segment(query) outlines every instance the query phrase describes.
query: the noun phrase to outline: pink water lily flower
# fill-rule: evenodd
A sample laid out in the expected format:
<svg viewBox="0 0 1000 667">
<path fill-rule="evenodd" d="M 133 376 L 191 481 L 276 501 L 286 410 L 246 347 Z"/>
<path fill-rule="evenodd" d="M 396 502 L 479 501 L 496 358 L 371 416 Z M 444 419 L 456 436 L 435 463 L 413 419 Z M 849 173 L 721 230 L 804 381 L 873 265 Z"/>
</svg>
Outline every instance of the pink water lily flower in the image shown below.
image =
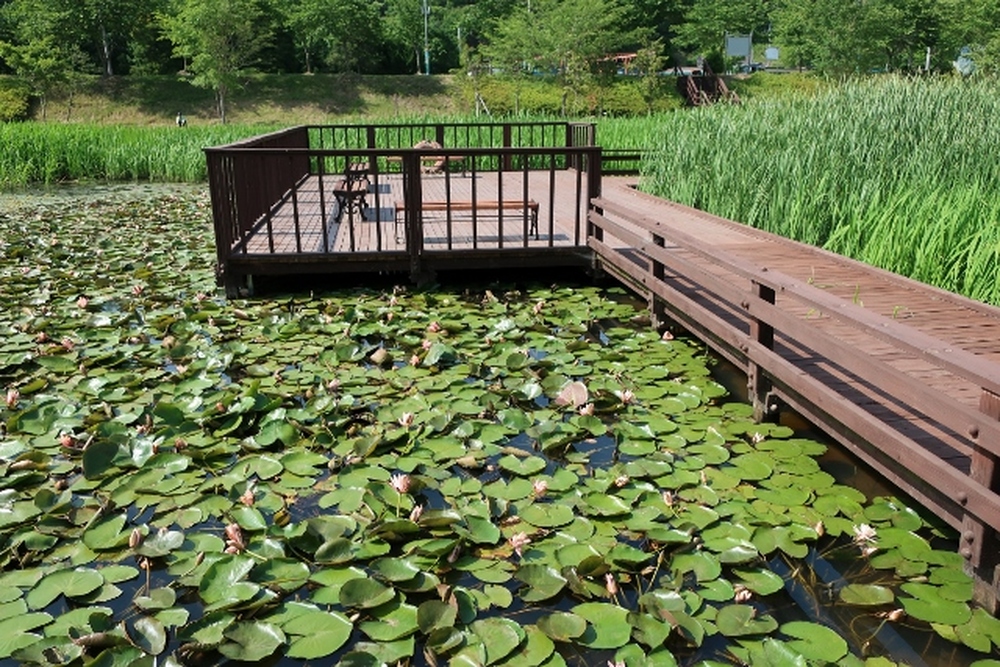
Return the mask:
<svg viewBox="0 0 1000 667">
<path fill-rule="evenodd" d="M 509 542 L 515 553 L 520 557 L 523 555 L 522 550 L 531 543 L 531 540 L 525 532 L 520 532 L 513 535 L 509 538 Z"/>
<path fill-rule="evenodd" d="M 401 494 L 406 494 L 410 490 L 412 481 L 410 476 L 406 474 L 395 474 L 391 476 L 390 483 L 393 489 L 394 489 Z"/>
</svg>

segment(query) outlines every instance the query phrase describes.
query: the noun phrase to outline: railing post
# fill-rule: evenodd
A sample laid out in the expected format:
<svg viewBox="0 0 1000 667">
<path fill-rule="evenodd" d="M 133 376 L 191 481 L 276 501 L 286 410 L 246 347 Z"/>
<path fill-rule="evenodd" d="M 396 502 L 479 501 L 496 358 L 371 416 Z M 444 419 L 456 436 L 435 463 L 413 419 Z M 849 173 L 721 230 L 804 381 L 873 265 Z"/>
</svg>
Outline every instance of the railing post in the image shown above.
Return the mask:
<svg viewBox="0 0 1000 667">
<path fill-rule="evenodd" d="M 747 368 L 748 396 L 752 402 L 754 420 L 759 421 L 775 417 L 777 412 L 777 406 L 771 393 L 771 381 L 765 377 L 759 365 L 754 362 L 748 357 Z M 762 346 L 769 350 L 774 350 L 774 329 L 770 324 L 755 317 L 750 317 L 750 337 Z M 774 289 L 754 280 L 752 284 L 752 298 L 774 305 L 776 296 Z M 749 307 L 749 300 L 744 307 Z"/>
<path fill-rule="evenodd" d="M 503 123 L 502 130 L 503 148 L 512 148 L 512 129 L 510 123 Z M 505 153 L 501 159 L 501 171 L 507 171 L 511 170 L 511 157 L 509 153 Z"/>
<path fill-rule="evenodd" d="M 969 515 L 965 515 L 963 522 L 962 543 L 959 551 L 966 560 L 965 570 L 974 580 L 974 598 L 992 614 L 996 614 L 1000 605 L 1000 536 L 995 529 Z M 971 480 L 994 492 L 1000 492 L 1000 468 L 997 464 L 997 457 L 979 444 L 977 432 L 971 434 L 973 442 L 969 475 Z M 980 411 L 994 420 L 1000 420 L 1000 395 L 983 388 L 980 397 Z M 959 502 L 964 502 L 960 496 Z"/>
<path fill-rule="evenodd" d="M 421 282 L 423 275 L 423 268 L 421 262 L 423 240 L 422 229 L 422 197 L 421 174 L 421 154 L 412 151 L 404 155 L 403 167 L 404 183 L 405 218 L 404 222 L 407 251 L 409 255 L 411 280 L 415 282 Z"/>
<path fill-rule="evenodd" d="M 648 299 L 649 301 L 649 309 L 652 326 L 658 331 L 662 331 L 667 325 L 667 319 L 665 306 L 662 300 L 658 299 L 654 291 L 650 290 Z M 653 257 L 649 257 L 651 275 L 653 284 L 663 282 L 665 275 L 665 268 L 662 262 Z M 665 248 L 665 243 L 664 237 L 656 233 L 651 234 L 653 245 L 659 248 Z"/>
</svg>

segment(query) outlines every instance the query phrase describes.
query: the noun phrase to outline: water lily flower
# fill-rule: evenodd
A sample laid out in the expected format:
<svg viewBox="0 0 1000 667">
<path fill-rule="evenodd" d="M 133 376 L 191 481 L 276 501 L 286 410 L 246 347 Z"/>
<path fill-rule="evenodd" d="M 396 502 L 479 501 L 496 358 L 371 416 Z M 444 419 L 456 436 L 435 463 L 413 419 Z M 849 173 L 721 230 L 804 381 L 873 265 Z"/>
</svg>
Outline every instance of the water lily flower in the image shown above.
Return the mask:
<svg viewBox="0 0 1000 667">
<path fill-rule="evenodd" d="M 758 444 L 763 441 L 764 441 L 766 436 L 758 432 L 754 432 L 750 439 L 753 444 Z"/>
<path fill-rule="evenodd" d="M 241 528 L 237 523 L 230 523 L 225 528 L 225 534 L 227 538 L 225 552 L 230 554 L 239 553 L 246 549 L 246 545 Z"/>
<path fill-rule="evenodd" d="M 532 491 L 533 495 L 537 498 L 543 497 L 546 493 L 548 489 L 548 482 L 543 479 L 535 479 L 532 483 Z"/>
<path fill-rule="evenodd" d="M 428 350 L 432 347 L 433 343 L 430 339 L 425 339 L 421 341 L 421 346 L 424 351 Z"/>
<path fill-rule="evenodd" d="M 868 542 L 874 542 L 877 537 L 877 530 L 868 524 L 862 524 L 853 526 L 854 538 L 854 543 L 861 544 Z"/>
<path fill-rule="evenodd" d="M 246 506 L 250 506 L 254 505 L 255 501 L 255 495 L 254 491 L 253 484 L 249 484 L 246 489 L 240 497 L 239 501 Z"/>
<path fill-rule="evenodd" d="M 821 537 L 825 534 L 825 526 L 822 520 L 819 520 L 813 527 L 818 536 Z"/>
<path fill-rule="evenodd" d="M 624 405 L 628 405 L 634 402 L 635 396 L 633 392 L 629 389 L 625 389 L 617 393 L 621 401 Z"/>
<path fill-rule="evenodd" d="M 541 312 L 545 304 L 545 300 L 539 300 L 534 304 L 533 309 L 534 314 L 537 315 Z"/>
<path fill-rule="evenodd" d="M 863 555 L 868 557 L 878 549 L 876 542 L 877 540 L 877 533 L 874 527 L 867 524 L 862 524 L 853 526 L 854 536 L 854 543 L 860 547 Z"/>
<path fill-rule="evenodd" d="M 740 584 L 734 585 L 735 595 L 734 599 L 737 604 L 748 602 L 752 598 L 753 594 L 751 590 Z"/>
<path fill-rule="evenodd" d="M 410 365 L 413 366 L 419 366 L 421 362 L 420 358 L 417 354 L 413 354 L 410 359 Z"/>
<path fill-rule="evenodd" d="M 398 423 L 405 428 L 409 428 L 414 422 L 415 414 L 410 412 L 404 412 L 399 418 Z"/>
<path fill-rule="evenodd" d="M 391 295 L 389 300 L 388 303 L 389 306 L 395 306 L 399 303 L 398 302 L 396 295 Z"/>
<path fill-rule="evenodd" d="M 520 532 L 513 535 L 509 538 L 509 543 L 516 554 L 520 557 L 523 555 L 522 550 L 531 543 L 531 540 L 525 532 Z"/>
<path fill-rule="evenodd" d="M 588 403 L 578 409 L 578 413 L 582 416 L 593 416 L 595 409 L 593 403 Z"/>
<path fill-rule="evenodd" d="M 415 505 L 412 509 L 409 516 L 409 520 L 413 522 L 417 522 L 422 514 L 424 510 L 423 505 Z"/>
<path fill-rule="evenodd" d="M 675 501 L 673 492 L 669 490 L 664 490 L 662 493 L 662 498 L 667 507 L 673 507 Z"/>
<path fill-rule="evenodd" d="M 6 395 L 6 406 L 9 408 L 14 408 L 18 402 L 20 398 L 20 393 L 18 389 L 14 388 L 8 388 Z"/>
<path fill-rule="evenodd" d="M 607 667 L 626 667 L 626 664 L 624 660 L 620 660 L 613 662 L 609 660 L 608 662 L 607 660 Z"/>
<path fill-rule="evenodd" d="M 35 343 L 43 344 L 49 341 L 49 337 L 47 333 L 41 330 L 35 337 Z"/>
<path fill-rule="evenodd" d="M 665 330 L 661 336 L 661 340 L 666 341 L 670 341 L 674 339 L 674 335 L 668 330 Z"/>
<path fill-rule="evenodd" d="M 61 341 L 62 347 L 67 351 L 72 351 L 75 345 L 72 339 L 68 337 L 64 337 Z"/>
<path fill-rule="evenodd" d="M 144 290 L 144 286 L 140 285 L 137 284 L 132 287 L 132 291 L 133 295 L 138 296 L 142 294 Z"/>
<path fill-rule="evenodd" d="M 130 534 L 129 541 L 129 547 L 133 549 L 137 547 L 142 543 L 144 536 L 140 528 L 138 527 L 134 527 Z"/>
<path fill-rule="evenodd" d="M 629 476 L 625 474 L 621 474 L 616 477 L 614 481 L 614 485 L 618 488 L 621 488 L 628 484 L 630 480 Z"/>
<path fill-rule="evenodd" d="M 609 597 L 615 597 L 617 594 L 619 589 L 616 580 L 611 572 L 605 572 L 605 587 Z"/>
<path fill-rule="evenodd" d="M 390 481 L 391 487 L 401 494 L 405 494 L 408 493 L 411 487 L 412 480 L 410 476 L 406 474 L 392 474 Z"/>
<path fill-rule="evenodd" d="M 341 384 L 339 380 L 335 378 L 328 381 L 325 386 L 328 391 L 335 391 L 339 388 Z"/>
<path fill-rule="evenodd" d="M 69 448 L 74 447 L 76 443 L 76 439 L 72 433 L 66 432 L 62 432 L 59 436 L 59 442 L 62 447 Z"/>
<path fill-rule="evenodd" d="M 80 296 L 77 301 L 78 308 L 82 309 L 86 309 L 89 303 L 89 299 L 85 296 Z"/>
<path fill-rule="evenodd" d="M 209 297 L 206 293 L 202 292 L 198 292 L 194 297 L 197 302 L 201 302 L 208 299 Z"/>
<path fill-rule="evenodd" d="M 427 330 L 432 333 L 439 333 L 442 329 L 441 325 L 437 321 L 433 321 L 428 325 Z"/>
</svg>

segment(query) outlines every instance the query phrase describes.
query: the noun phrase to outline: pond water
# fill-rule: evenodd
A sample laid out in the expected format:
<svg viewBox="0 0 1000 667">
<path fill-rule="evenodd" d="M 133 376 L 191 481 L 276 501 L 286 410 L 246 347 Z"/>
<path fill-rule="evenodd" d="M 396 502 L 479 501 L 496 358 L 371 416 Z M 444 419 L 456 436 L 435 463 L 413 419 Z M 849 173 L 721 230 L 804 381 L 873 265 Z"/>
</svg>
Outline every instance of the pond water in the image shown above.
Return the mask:
<svg viewBox="0 0 1000 667">
<path fill-rule="evenodd" d="M 422 290 L 399 287 L 274 295 L 254 300 L 225 301 L 215 288 L 209 206 L 202 188 L 110 185 L 0 198 L 0 384 L 6 395 L 0 421 L 0 659 L 25 664 L 215 664 L 604 665 L 650 666 L 738 664 L 945 665 L 997 657 L 1000 623 L 970 606 L 971 586 L 946 535 L 790 414 L 779 424 L 754 424 L 739 392 L 746 381 L 691 340 L 665 340 L 648 329 L 628 293 L 614 288 L 490 284 Z"/>
</svg>

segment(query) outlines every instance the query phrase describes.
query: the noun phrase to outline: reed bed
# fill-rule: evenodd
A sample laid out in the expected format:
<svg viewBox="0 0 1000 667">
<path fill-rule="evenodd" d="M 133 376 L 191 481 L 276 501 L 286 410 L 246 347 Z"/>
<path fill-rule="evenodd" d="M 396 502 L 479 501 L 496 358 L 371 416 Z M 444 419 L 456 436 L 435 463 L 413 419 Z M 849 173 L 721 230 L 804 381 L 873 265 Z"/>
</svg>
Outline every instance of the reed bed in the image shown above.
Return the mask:
<svg viewBox="0 0 1000 667">
<path fill-rule="evenodd" d="M 644 165 L 643 188 L 651 193 L 841 254 L 989 303 L 1000 305 L 1000 162 L 995 157 L 1000 141 L 1000 92 L 996 81 L 967 82 L 955 79 L 918 80 L 891 78 L 853 82 L 806 97 L 778 99 L 736 107 L 723 105 L 660 117 L 655 127 L 639 126 L 651 151 Z"/>
<path fill-rule="evenodd" d="M 0 125 L 0 187 L 20 187 L 34 183 L 52 183 L 81 180 L 126 181 L 200 182 L 207 179 L 206 163 L 202 147 L 230 142 L 276 129 L 272 127 L 251 126 L 155 127 L 19 123 Z"/>
</svg>

